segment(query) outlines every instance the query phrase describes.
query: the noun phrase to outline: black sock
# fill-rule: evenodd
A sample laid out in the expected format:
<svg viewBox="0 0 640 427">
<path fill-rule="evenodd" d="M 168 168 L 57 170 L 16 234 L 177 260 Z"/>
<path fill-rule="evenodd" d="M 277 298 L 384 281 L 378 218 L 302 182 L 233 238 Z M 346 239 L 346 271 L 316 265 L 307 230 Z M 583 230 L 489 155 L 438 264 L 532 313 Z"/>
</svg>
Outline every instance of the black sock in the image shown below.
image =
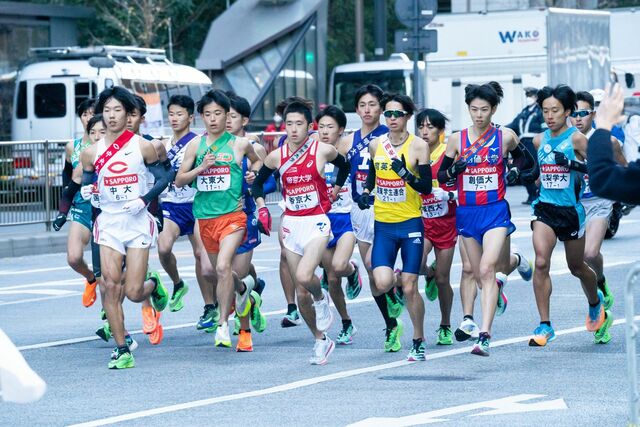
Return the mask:
<svg viewBox="0 0 640 427">
<path fill-rule="evenodd" d="M 207 310 L 212 310 L 216 308 L 217 304 L 205 304 L 204 309 Z"/>
<path fill-rule="evenodd" d="M 184 288 L 184 284 L 183 280 L 180 280 L 178 283 L 173 285 L 174 287 L 174 291 L 181 289 L 183 286 Z"/>
<path fill-rule="evenodd" d="M 441 323 L 440 328 L 446 329 L 450 329 L 451 325 L 446 325 L 442 324 Z"/>
<path fill-rule="evenodd" d="M 589 303 L 589 305 L 591 308 L 595 308 L 599 303 L 600 305 L 600 301 L 596 302 L 598 303 L 593 304 Z"/>
<path fill-rule="evenodd" d="M 294 302 L 293 304 L 288 304 L 287 310 L 287 314 L 291 314 L 295 311 L 297 310 L 297 306 Z"/>
<path fill-rule="evenodd" d="M 130 351 L 129 346 L 125 344 L 124 346 L 118 346 L 118 352 L 121 353 L 130 353 Z"/>
<path fill-rule="evenodd" d="M 149 277 L 149 281 L 150 280 L 155 284 L 154 288 L 154 292 L 156 290 L 158 286 L 158 282 L 157 282 L 155 277 L 151 276 L 153 277 Z"/>
<path fill-rule="evenodd" d="M 342 320 L 343 330 L 345 330 L 346 331 L 352 323 L 351 319 L 344 319 L 346 320 Z"/>
<path fill-rule="evenodd" d="M 549 321 L 541 321 L 540 323 L 541 325 L 545 325 L 551 327 L 551 322 Z"/>
<path fill-rule="evenodd" d="M 384 295 L 375 296 L 374 299 L 379 308 L 380 311 L 385 321 L 387 329 L 391 329 L 397 326 L 397 321 L 389 316 L 388 311 L 386 296 Z"/>
<path fill-rule="evenodd" d="M 516 253 L 513 254 L 517 257 L 518 262 L 517 260 L 517 265 L 519 266 L 522 260 L 520 254 Z"/>
<path fill-rule="evenodd" d="M 249 329 L 244 329 L 243 331 L 247 333 L 250 333 L 252 331 Z"/>
<path fill-rule="evenodd" d="M 463 320 L 467 320 L 468 319 L 473 321 L 474 320 L 473 315 L 464 315 Z"/>
<path fill-rule="evenodd" d="M 414 345 L 418 345 L 419 346 L 422 342 L 423 341 L 420 337 L 419 339 L 413 339 L 413 341 Z"/>
<path fill-rule="evenodd" d="M 91 285 L 95 284 L 97 280 L 97 278 L 94 274 L 93 280 L 87 280 L 87 282 Z"/>
</svg>

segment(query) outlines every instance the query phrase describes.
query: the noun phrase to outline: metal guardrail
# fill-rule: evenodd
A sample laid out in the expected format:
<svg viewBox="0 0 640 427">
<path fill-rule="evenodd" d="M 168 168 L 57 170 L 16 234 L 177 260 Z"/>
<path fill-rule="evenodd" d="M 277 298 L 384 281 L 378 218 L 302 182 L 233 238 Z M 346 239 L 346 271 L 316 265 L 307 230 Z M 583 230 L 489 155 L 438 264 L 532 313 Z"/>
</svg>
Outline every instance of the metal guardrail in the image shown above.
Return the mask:
<svg viewBox="0 0 640 427">
<path fill-rule="evenodd" d="M 635 322 L 634 291 L 640 277 L 640 263 L 634 265 L 627 275 L 624 298 L 626 323 L 626 339 L 627 361 L 629 388 L 629 426 L 635 427 L 640 426 L 640 395 L 638 389 L 636 346 L 638 331 L 638 327 Z"/>
<path fill-rule="evenodd" d="M 36 141 L 6 141 L 0 142 L 0 226 L 8 226 L 40 223 L 44 223 L 47 231 L 51 231 L 51 225 L 57 213 L 59 200 L 62 190 L 62 174 L 65 158 L 65 146 L 69 140 L 38 140 Z M 257 136 L 268 153 L 277 147 L 277 142 L 284 132 L 259 132 L 251 134 Z M 265 201 L 269 204 L 277 203 L 281 198 L 279 193 L 268 194 Z"/>
</svg>

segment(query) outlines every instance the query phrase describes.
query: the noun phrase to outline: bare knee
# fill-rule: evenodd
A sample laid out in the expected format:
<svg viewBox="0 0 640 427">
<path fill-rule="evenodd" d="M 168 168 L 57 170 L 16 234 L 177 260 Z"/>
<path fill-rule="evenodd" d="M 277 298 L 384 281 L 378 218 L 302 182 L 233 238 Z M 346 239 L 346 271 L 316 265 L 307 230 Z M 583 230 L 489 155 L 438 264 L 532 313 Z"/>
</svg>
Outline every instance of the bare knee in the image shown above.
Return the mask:
<svg viewBox="0 0 640 427">
<path fill-rule="evenodd" d="M 548 273 L 550 266 L 549 260 L 546 259 L 542 257 L 536 256 L 535 263 L 535 271 L 537 272 L 544 273 Z"/>
<path fill-rule="evenodd" d="M 144 295 L 142 287 L 139 287 L 133 290 L 130 286 L 129 288 L 125 288 L 125 295 L 130 301 L 138 303 L 138 302 L 142 302 L 144 299 Z"/>
<path fill-rule="evenodd" d="M 76 269 L 80 267 L 82 265 L 83 261 L 82 252 L 78 253 L 68 253 L 67 256 L 67 260 L 68 264 L 72 269 Z"/>
<path fill-rule="evenodd" d="M 222 280 L 227 277 L 231 274 L 231 265 L 229 262 L 218 260 L 215 270 L 215 273 L 219 280 Z"/>
<path fill-rule="evenodd" d="M 296 282 L 303 286 L 310 284 L 312 282 L 314 274 L 313 272 L 306 272 L 298 270 L 295 275 L 295 278 Z"/>
<path fill-rule="evenodd" d="M 418 295 L 418 288 L 417 277 L 413 278 L 401 277 L 401 281 L 403 293 L 406 295 Z"/>
<path fill-rule="evenodd" d="M 583 262 L 585 261 L 576 262 L 578 261 L 570 261 L 572 262 L 568 262 L 568 268 L 571 274 L 576 277 L 580 277 L 584 275 L 587 271 L 590 268 Z"/>
<path fill-rule="evenodd" d="M 496 270 L 494 265 L 486 264 L 481 264 L 479 267 L 478 275 L 479 275 L 478 279 L 483 283 L 493 279 L 495 279 L 495 274 Z"/>
<path fill-rule="evenodd" d="M 450 286 L 450 276 L 449 272 L 441 272 L 437 270 L 436 269 L 435 277 L 436 283 L 439 289 L 440 288 Z"/>
<path fill-rule="evenodd" d="M 586 248 L 585 250 L 584 259 L 586 262 L 592 265 L 597 262 L 598 258 L 599 258 L 600 252 L 590 248 Z"/>
<path fill-rule="evenodd" d="M 336 276 L 341 277 L 342 277 L 346 276 L 349 272 L 349 266 L 350 264 L 348 260 L 340 260 L 338 261 L 334 259 L 332 263 L 332 267 Z"/>
</svg>

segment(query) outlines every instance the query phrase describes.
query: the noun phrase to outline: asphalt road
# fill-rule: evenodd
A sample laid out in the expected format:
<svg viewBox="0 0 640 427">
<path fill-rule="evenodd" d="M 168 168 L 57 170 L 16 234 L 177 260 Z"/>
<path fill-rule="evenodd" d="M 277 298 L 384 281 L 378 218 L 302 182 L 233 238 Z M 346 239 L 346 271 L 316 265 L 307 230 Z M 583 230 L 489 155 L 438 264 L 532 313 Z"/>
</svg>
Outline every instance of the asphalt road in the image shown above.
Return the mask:
<svg viewBox="0 0 640 427">
<path fill-rule="evenodd" d="M 588 305 L 577 280 L 568 274 L 562 245 L 558 244 L 552 260 L 552 320 L 559 337 L 546 348 L 528 348 L 527 339 L 539 321 L 531 285 L 512 273 L 506 289 L 510 301 L 506 313 L 495 321 L 490 358 L 469 355 L 470 341 L 443 348 L 435 345 L 439 316 L 437 303 L 426 302 L 427 362 L 407 363 L 405 359 L 411 342 L 410 322 L 406 311 L 402 318 L 407 328 L 400 353 L 383 353 L 384 324 L 367 289 L 347 307 L 358 330 L 353 346 L 337 347 L 326 366 L 310 366 L 308 360 L 314 342 L 304 326 L 282 330 L 279 323 L 286 306 L 277 273 L 278 248 L 276 239 L 268 238 L 255 254 L 254 263 L 267 284 L 263 297 L 269 325 L 263 334 L 254 334 L 254 353 L 242 353 L 214 347 L 213 336 L 195 330 L 195 324 L 202 311 L 202 301 L 193 273 L 193 261 L 187 242 L 176 244 L 179 266 L 190 286 L 183 311 L 164 314 L 165 336 L 161 346 L 152 346 L 141 332 L 140 306 L 125 302 L 127 325 L 141 345 L 135 352 L 136 369 L 110 371 L 106 367 L 113 344 L 101 341 L 92 333 L 100 325 L 98 304 L 88 309 L 81 306 L 82 281 L 66 265 L 65 254 L 44 255 L 0 260 L 0 327 L 14 340 L 31 366 L 48 384 L 47 393 L 39 402 L 25 406 L 0 402 L 0 425 L 100 425 L 109 424 L 182 426 L 224 424 L 332 426 L 357 425 L 507 425 L 624 425 L 627 419 L 628 384 L 624 338 L 623 285 L 630 266 L 638 260 L 640 209 L 624 218 L 618 235 L 603 246 L 607 277 L 615 295 L 613 338 L 609 345 L 593 345 L 592 335 L 583 329 Z M 512 242 L 529 257 L 533 257 L 528 207 L 519 204 L 524 197 L 522 189 L 509 189 L 513 218 L 518 228 Z M 455 329 L 462 317 L 457 287 L 461 263 L 456 256 L 452 274 L 456 294 L 452 319 Z M 330 334 L 335 338 L 341 325 L 335 321 Z M 150 264 L 160 268 L 155 253 Z M 476 321 L 481 311 L 476 304 Z"/>
</svg>

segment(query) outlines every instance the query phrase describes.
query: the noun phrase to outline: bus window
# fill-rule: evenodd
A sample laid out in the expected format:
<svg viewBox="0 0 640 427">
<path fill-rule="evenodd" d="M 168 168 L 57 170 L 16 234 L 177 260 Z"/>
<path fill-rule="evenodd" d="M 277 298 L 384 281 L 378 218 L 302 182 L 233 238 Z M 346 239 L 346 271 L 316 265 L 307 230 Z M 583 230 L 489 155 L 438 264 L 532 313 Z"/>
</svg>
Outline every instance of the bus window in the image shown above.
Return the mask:
<svg viewBox="0 0 640 427">
<path fill-rule="evenodd" d="M 79 104 L 88 98 L 96 98 L 98 94 L 97 93 L 97 85 L 93 82 L 84 82 L 80 83 L 75 83 L 75 111 L 77 111 Z"/>
<path fill-rule="evenodd" d="M 355 112 L 354 97 L 357 90 L 362 86 L 368 84 L 375 84 L 381 87 L 384 92 L 407 94 L 404 70 L 375 70 L 377 71 L 350 72 L 336 73 L 334 76 L 334 96 L 333 103 L 341 108 L 346 113 Z"/>
<path fill-rule="evenodd" d="M 51 84 L 37 84 L 34 88 L 34 108 L 36 117 L 41 118 L 58 118 L 66 116 L 66 88 L 64 83 L 53 83 Z"/>
<path fill-rule="evenodd" d="M 22 81 L 19 83 L 17 99 L 16 116 L 19 119 L 27 119 L 27 81 Z"/>
</svg>

